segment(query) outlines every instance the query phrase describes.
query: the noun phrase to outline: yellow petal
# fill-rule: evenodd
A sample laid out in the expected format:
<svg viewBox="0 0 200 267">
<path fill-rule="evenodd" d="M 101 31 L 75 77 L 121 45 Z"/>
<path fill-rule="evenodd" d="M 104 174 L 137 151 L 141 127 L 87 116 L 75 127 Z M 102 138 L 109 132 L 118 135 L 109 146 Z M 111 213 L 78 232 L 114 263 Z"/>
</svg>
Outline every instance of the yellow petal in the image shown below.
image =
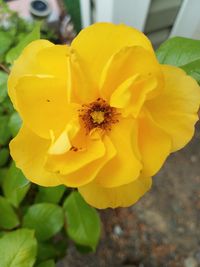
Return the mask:
<svg viewBox="0 0 200 267">
<path fill-rule="evenodd" d="M 120 118 L 119 123 L 115 124 L 112 128 L 110 132 L 108 133 L 111 140 L 117 152 L 115 157 L 106 164 L 99 173 L 96 178 L 96 182 L 100 184 L 105 187 L 113 187 L 118 186 L 129 183 L 137 179 L 140 173 L 142 166 L 138 158 L 138 153 L 135 138 L 137 141 L 137 130 L 135 122 L 133 119 L 126 119 Z"/>
<path fill-rule="evenodd" d="M 59 137 L 54 141 L 54 134 L 52 140 L 53 141 L 51 146 L 50 147 L 48 151 L 48 154 L 57 155 L 63 154 L 70 150 L 71 146 L 71 145 L 67 131 L 63 131 Z"/>
<path fill-rule="evenodd" d="M 53 45 L 53 46 L 40 50 L 36 56 L 37 63 L 39 64 L 38 73 L 40 69 L 40 74 L 44 74 L 53 75 L 56 77 L 59 77 L 67 80 L 67 77 L 69 70 L 68 71 L 69 65 L 70 49 L 71 48 L 66 45 Z"/>
<path fill-rule="evenodd" d="M 48 154 L 53 155 L 58 155 L 63 154 L 67 152 L 71 149 L 72 145 L 70 140 L 74 138 L 78 132 L 80 128 L 80 126 L 78 120 L 71 120 L 66 126 L 65 130 L 64 130 L 57 139 L 52 130 L 50 132 L 51 139 L 51 143 L 52 143 L 48 151 Z"/>
<path fill-rule="evenodd" d="M 74 172 L 94 161 L 98 159 L 103 157 L 105 153 L 105 146 L 103 142 L 100 137 L 97 139 L 90 138 L 90 136 L 87 136 L 87 138 L 81 138 L 81 135 L 85 136 L 85 132 L 84 133 L 81 129 L 80 137 L 83 141 L 81 143 L 77 144 L 77 142 L 73 140 L 71 142 L 72 146 L 73 146 L 71 150 L 67 151 L 65 154 L 57 155 L 49 155 L 47 159 L 46 168 L 51 171 L 54 172 L 60 173 L 62 175 L 66 175 Z"/>
<path fill-rule="evenodd" d="M 40 51 L 45 49 L 46 48 L 54 46 L 54 44 L 46 40 L 39 40 L 31 42 L 29 45 L 28 44 L 25 48 L 22 52 L 22 53 L 19 57 L 14 63 L 9 77 L 9 81 L 8 82 L 11 88 L 15 86 L 19 78 L 25 75 L 38 74 L 39 74 L 41 70 L 41 66 L 37 64 L 37 56 Z"/>
<path fill-rule="evenodd" d="M 67 101 L 67 90 L 65 80 L 57 78 L 50 77 L 46 78 L 40 78 L 36 76 L 28 76 L 20 79 L 16 86 L 16 95 L 18 106 L 18 110 L 23 120 L 29 127 L 33 131 L 40 136 L 46 138 L 50 138 L 50 130 L 53 130 L 54 134 L 58 135 L 64 130 L 67 123 L 74 117 L 78 116 L 78 106 L 69 105 Z"/>
<path fill-rule="evenodd" d="M 96 86 L 91 77 L 91 72 L 92 66 L 87 66 L 77 53 L 75 50 L 71 49 L 70 52 L 71 52 L 70 61 L 71 81 L 73 87 L 72 100 L 81 104 L 92 102 L 99 96 L 97 87 Z"/>
<path fill-rule="evenodd" d="M 20 168 L 26 177 L 28 179 L 34 183 L 44 186 L 54 186 L 58 185 L 62 183 L 57 175 L 49 172 L 44 169 L 45 159 L 46 161 L 46 155 L 48 148 L 50 144 L 50 141 L 41 138 L 36 135 L 25 126 L 23 126 L 18 134 L 10 143 L 10 152 L 12 157 L 16 163 L 16 167 Z"/>
<path fill-rule="evenodd" d="M 138 178 L 138 179 L 131 183 L 118 187 L 110 188 L 106 188 L 102 187 L 94 182 L 90 183 L 87 185 L 78 188 L 79 191 L 87 203 L 99 209 L 112 208 L 123 207 L 127 207 L 132 205 L 138 201 L 151 187 L 152 182 L 151 178 Z"/>
<path fill-rule="evenodd" d="M 121 110 L 120 111 L 124 117 L 125 117 L 131 114 L 136 119 L 144 103 L 149 97 L 149 96 L 157 87 L 157 82 L 155 78 L 155 77 L 140 80 L 137 75 L 130 78 L 121 84 L 114 92 L 111 96 L 110 103 L 112 107 L 120 108 Z"/>
<path fill-rule="evenodd" d="M 103 166 L 116 155 L 116 151 L 113 145 L 110 140 L 106 135 L 103 139 L 104 144 L 105 148 L 105 152 L 104 156 L 96 160 L 91 162 L 85 166 L 74 172 L 69 174 L 70 175 L 61 175 L 60 178 L 63 184 L 64 184 L 71 187 L 77 187 L 82 186 L 90 182 L 95 179 L 96 176 Z"/>
<path fill-rule="evenodd" d="M 112 94 L 110 98 L 110 106 L 122 109 L 120 108 L 126 108 L 130 103 L 130 102 L 132 95 L 132 88 L 135 84 L 138 79 L 139 79 L 139 75 L 135 75 L 127 79 L 119 85 L 116 89 Z"/>
<path fill-rule="evenodd" d="M 134 76 L 137 76 L 136 81 L 140 79 L 154 78 L 158 81 L 159 87 L 163 87 L 163 77 L 160 66 L 154 54 L 141 47 L 135 46 L 131 47 L 126 47 L 122 49 L 118 52 L 112 56 L 105 66 L 101 77 L 100 86 L 101 93 L 104 99 L 109 99 L 112 94 L 116 88 L 126 80 Z"/>
<path fill-rule="evenodd" d="M 198 119 L 197 112 L 199 108 L 200 104 L 200 88 L 195 80 L 189 76 L 186 75 L 184 71 L 176 67 L 164 65 L 162 66 L 163 72 L 165 76 L 165 87 L 163 93 L 159 96 L 147 102 L 146 105 L 156 123 L 169 134 L 172 140 L 172 150 L 175 151 L 181 148 L 187 144 L 193 136 L 194 130 L 194 125 Z"/>
<path fill-rule="evenodd" d="M 170 153 L 172 144 L 171 143 L 171 139 L 168 134 L 167 134 L 154 123 L 150 116 L 146 113 L 139 120 L 139 128 L 138 132 L 139 147 L 141 155 L 143 165 L 143 169 L 142 172 L 143 176 L 153 176 L 161 167 L 169 154 Z"/>
<path fill-rule="evenodd" d="M 91 67 L 92 76 L 95 81 L 99 81 L 100 74 L 110 57 L 123 47 L 128 46 L 140 46 L 152 52 L 153 50 L 150 42 L 144 34 L 133 28 L 126 26 L 122 24 L 116 25 L 109 23 L 97 23 L 82 30 L 74 40 L 72 43 L 72 47 L 77 50 L 80 56 L 83 60 L 87 66 Z"/>
<path fill-rule="evenodd" d="M 24 76 L 29 75 L 34 75 L 47 76 L 51 75 L 61 77 L 67 81 L 68 63 L 67 56 L 69 49 L 66 45 L 56 45 L 46 40 L 38 40 L 29 44 L 23 51 L 19 58 L 15 62 L 10 73 L 8 81 L 8 93 L 17 110 L 17 106 L 15 92 L 15 87 L 19 79 Z"/>
</svg>

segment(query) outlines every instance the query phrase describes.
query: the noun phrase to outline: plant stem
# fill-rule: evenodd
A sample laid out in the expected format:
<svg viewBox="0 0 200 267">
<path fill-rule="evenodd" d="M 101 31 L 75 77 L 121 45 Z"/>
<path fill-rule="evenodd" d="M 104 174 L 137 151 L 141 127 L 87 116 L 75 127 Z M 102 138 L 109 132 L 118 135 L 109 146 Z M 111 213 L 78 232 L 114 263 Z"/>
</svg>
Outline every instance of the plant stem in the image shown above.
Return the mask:
<svg viewBox="0 0 200 267">
<path fill-rule="evenodd" d="M 0 68 L 5 71 L 5 72 L 9 74 L 10 72 L 10 71 L 7 67 L 0 63 Z"/>
</svg>

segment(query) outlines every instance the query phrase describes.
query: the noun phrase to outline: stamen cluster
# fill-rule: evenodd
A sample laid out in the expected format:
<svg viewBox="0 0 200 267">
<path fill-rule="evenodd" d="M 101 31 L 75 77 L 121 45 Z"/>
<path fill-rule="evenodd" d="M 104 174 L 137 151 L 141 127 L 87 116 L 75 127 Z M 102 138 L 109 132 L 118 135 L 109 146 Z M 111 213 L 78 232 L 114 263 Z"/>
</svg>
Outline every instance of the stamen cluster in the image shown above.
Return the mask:
<svg viewBox="0 0 200 267">
<path fill-rule="evenodd" d="M 80 112 L 79 116 L 83 122 L 87 133 L 88 133 L 95 128 L 97 128 L 101 129 L 105 131 L 110 131 L 112 126 L 112 124 L 119 122 L 118 118 L 120 114 L 121 113 L 118 113 L 116 108 L 110 106 L 104 99 L 100 98 L 99 98 L 95 101 L 88 104 L 83 104 L 82 107 L 79 111 Z"/>
</svg>

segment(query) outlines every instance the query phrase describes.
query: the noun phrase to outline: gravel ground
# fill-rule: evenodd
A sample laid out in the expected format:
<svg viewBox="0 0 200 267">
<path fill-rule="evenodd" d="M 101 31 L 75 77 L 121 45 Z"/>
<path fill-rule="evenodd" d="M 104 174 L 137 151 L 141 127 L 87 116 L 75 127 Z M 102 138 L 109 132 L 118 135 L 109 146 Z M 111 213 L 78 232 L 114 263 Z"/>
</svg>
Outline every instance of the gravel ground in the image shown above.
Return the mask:
<svg viewBox="0 0 200 267">
<path fill-rule="evenodd" d="M 154 182 L 152 190 L 148 193 L 133 207 L 113 210 L 109 209 L 100 212 L 102 220 L 102 238 L 95 254 L 80 254 L 71 242 L 64 260 L 57 265 L 60 267 L 143 267 L 196 267 L 200 266 L 200 229 L 199 225 L 200 217 L 200 124 L 198 128 L 192 141 L 185 148 L 169 157 L 163 168 L 154 178 Z"/>
</svg>

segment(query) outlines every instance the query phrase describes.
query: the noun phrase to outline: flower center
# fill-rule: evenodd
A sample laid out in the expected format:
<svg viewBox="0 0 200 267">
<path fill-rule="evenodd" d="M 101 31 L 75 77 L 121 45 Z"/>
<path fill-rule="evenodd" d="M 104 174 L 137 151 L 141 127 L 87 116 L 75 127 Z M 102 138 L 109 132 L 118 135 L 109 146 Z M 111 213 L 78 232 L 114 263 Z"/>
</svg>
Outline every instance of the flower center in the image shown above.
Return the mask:
<svg viewBox="0 0 200 267">
<path fill-rule="evenodd" d="M 111 130 L 112 123 L 113 124 L 119 122 L 118 117 L 120 115 L 117 111 L 116 108 L 111 107 L 106 101 L 101 98 L 98 98 L 97 100 L 91 103 L 82 105 L 82 109 L 79 110 L 80 113 L 79 116 L 82 120 L 87 133 L 89 133 L 92 129 L 96 128 L 104 130 Z"/>
<path fill-rule="evenodd" d="M 93 121 L 93 123 L 98 123 L 99 124 L 103 123 L 104 119 L 105 119 L 104 114 L 105 114 L 104 111 L 95 111 L 91 112 L 90 116 L 92 117 Z"/>
</svg>

